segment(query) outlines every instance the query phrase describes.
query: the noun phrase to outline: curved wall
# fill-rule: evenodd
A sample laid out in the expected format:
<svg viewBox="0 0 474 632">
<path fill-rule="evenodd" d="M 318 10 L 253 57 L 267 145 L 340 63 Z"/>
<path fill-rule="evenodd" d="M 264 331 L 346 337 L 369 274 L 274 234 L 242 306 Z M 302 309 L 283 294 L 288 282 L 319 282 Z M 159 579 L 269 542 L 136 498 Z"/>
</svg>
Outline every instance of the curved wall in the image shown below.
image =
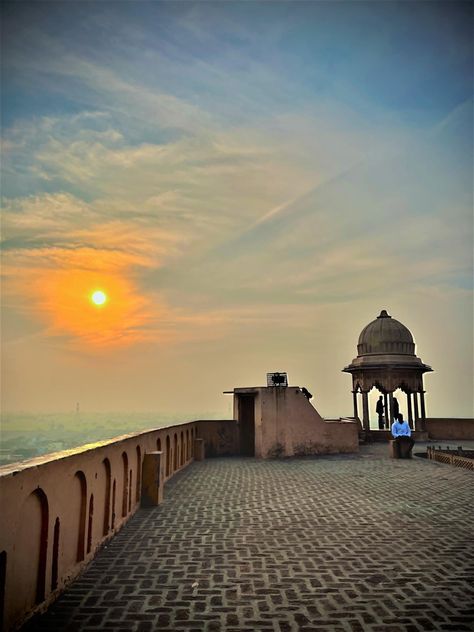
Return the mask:
<svg viewBox="0 0 474 632">
<path fill-rule="evenodd" d="M 0 467 L 0 489 L 2 508 L 2 521 L 0 533 L 0 548 L 2 563 L 2 589 L 0 593 L 0 610 L 3 614 L 3 630 L 15 629 L 32 613 L 47 606 L 71 580 L 75 578 L 92 558 L 99 547 L 121 528 L 139 507 L 141 496 L 142 466 L 144 454 L 161 449 L 159 480 L 161 484 L 193 459 L 192 445 L 197 435 L 198 421 L 184 424 L 121 437 Z"/>
</svg>

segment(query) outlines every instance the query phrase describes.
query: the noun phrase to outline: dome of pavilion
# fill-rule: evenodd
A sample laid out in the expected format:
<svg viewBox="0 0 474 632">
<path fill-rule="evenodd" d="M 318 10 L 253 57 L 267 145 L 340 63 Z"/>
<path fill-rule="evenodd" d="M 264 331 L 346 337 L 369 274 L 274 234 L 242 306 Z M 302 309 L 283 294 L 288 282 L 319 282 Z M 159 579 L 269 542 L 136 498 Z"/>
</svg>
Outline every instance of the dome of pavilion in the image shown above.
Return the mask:
<svg viewBox="0 0 474 632">
<path fill-rule="evenodd" d="M 409 329 L 400 322 L 389 315 L 386 310 L 382 310 L 377 318 L 369 323 L 362 331 L 359 337 L 357 347 L 357 356 L 350 365 L 343 369 L 347 372 L 352 372 L 359 369 L 379 369 L 383 368 L 400 369 L 421 369 L 425 372 L 433 370 L 428 366 L 423 364 L 420 358 L 415 355 L 415 342 Z"/>
<path fill-rule="evenodd" d="M 411 333 L 408 328 L 388 314 L 386 310 L 382 310 L 379 316 L 365 327 L 360 334 L 357 347 L 358 356 L 377 354 L 415 355 L 415 344 Z"/>
</svg>

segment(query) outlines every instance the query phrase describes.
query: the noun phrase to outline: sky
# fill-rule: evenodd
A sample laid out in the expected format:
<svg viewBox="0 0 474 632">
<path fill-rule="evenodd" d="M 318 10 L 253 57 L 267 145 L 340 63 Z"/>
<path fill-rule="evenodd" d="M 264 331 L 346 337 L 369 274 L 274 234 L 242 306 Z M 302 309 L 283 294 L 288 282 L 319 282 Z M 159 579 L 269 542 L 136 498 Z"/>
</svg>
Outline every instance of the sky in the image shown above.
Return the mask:
<svg viewBox="0 0 474 632">
<path fill-rule="evenodd" d="M 356 355 L 359 332 L 384 309 L 413 332 L 417 355 L 435 371 L 425 376 L 427 416 L 473 417 L 473 138 L 471 4 L 454 2 L 86 2 L 2 2 L 2 411 L 72 411 L 78 401 L 83 411 L 146 411 L 231 416 L 231 397 L 222 393 L 235 387 L 265 385 L 267 371 L 288 371 L 290 385 L 306 386 L 314 395 L 313 403 L 324 417 L 352 414 L 351 376 L 341 371 Z M 100 289 L 108 298 L 102 306 L 93 304 L 90 295 Z"/>
</svg>

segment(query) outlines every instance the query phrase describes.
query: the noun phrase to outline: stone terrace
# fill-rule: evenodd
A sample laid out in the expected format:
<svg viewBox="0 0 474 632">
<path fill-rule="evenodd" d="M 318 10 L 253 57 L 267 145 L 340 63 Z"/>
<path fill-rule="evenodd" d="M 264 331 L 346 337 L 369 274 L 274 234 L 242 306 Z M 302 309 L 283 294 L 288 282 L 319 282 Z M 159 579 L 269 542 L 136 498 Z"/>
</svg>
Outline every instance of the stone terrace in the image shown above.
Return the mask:
<svg viewBox="0 0 474 632">
<path fill-rule="evenodd" d="M 67 632 L 78 631 L 242 631 L 379 631 L 472 630 L 474 615 L 472 580 L 474 517 L 472 510 L 473 472 L 417 458 L 407 461 L 387 459 L 387 445 L 363 446 L 360 455 L 261 461 L 250 458 L 222 458 L 193 463 L 166 484 L 164 504 L 140 511 L 99 554 L 91 565 L 43 616 L 34 619 L 23 629 Z"/>
</svg>

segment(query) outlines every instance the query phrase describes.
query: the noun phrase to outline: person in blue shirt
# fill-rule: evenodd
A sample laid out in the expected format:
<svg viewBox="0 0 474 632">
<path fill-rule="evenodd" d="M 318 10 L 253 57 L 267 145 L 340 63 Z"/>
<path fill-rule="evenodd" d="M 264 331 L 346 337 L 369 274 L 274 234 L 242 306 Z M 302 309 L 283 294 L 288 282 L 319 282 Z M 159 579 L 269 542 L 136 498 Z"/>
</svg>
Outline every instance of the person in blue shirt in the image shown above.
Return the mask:
<svg viewBox="0 0 474 632">
<path fill-rule="evenodd" d="M 392 422 L 391 431 L 392 435 L 397 442 L 400 441 L 409 442 L 411 451 L 414 444 L 414 440 L 411 436 L 411 430 L 408 422 L 403 420 L 403 416 L 400 412 L 397 417 L 393 423 Z"/>
</svg>

